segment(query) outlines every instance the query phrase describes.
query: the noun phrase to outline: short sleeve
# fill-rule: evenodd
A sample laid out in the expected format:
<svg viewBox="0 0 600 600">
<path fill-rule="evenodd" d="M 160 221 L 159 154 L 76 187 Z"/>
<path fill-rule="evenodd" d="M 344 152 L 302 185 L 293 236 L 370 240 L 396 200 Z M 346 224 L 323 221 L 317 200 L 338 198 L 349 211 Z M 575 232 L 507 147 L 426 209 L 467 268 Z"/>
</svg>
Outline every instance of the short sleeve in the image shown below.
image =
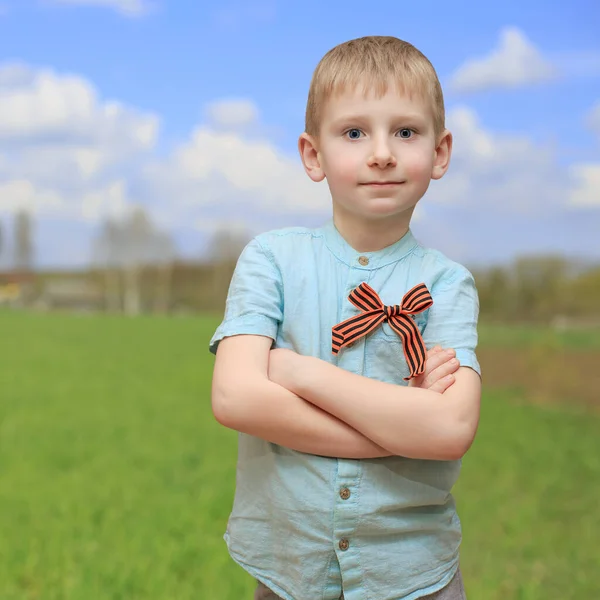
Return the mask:
<svg viewBox="0 0 600 600">
<path fill-rule="evenodd" d="M 479 313 L 479 300 L 474 277 L 466 268 L 461 267 L 447 277 L 442 278 L 433 288 L 431 292 L 434 303 L 429 310 L 429 315 L 423 335 L 425 344 L 428 349 L 438 345 L 444 348 L 450 348 L 454 349 L 461 366 L 470 367 L 481 376 L 481 369 L 476 354 L 478 339 L 477 329 Z"/>
<path fill-rule="evenodd" d="M 209 346 L 211 352 L 216 353 L 219 342 L 224 338 L 234 335 L 247 334 L 260 335 L 276 339 L 278 329 L 283 313 L 283 301 L 282 284 L 280 274 L 270 255 L 255 237 L 245 248 L 238 259 L 230 285 L 226 301 L 224 318 L 211 339 Z"/>
</svg>

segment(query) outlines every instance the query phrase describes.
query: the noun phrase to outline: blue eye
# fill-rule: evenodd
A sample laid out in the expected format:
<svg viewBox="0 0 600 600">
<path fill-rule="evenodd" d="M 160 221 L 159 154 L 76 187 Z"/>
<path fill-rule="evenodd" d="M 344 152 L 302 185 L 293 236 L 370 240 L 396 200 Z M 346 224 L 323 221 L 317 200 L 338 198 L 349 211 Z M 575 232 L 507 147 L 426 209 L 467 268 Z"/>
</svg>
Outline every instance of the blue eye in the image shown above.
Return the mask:
<svg viewBox="0 0 600 600">
<path fill-rule="evenodd" d="M 399 130 L 399 136 L 404 139 L 409 139 L 411 136 L 412 138 L 413 131 L 409 129 L 404 128 L 404 129 Z"/>
<path fill-rule="evenodd" d="M 359 139 L 359 138 L 361 135 L 361 131 L 357 129 L 352 129 L 348 131 L 347 134 L 350 138 L 354 140 Z"/>
</svg>

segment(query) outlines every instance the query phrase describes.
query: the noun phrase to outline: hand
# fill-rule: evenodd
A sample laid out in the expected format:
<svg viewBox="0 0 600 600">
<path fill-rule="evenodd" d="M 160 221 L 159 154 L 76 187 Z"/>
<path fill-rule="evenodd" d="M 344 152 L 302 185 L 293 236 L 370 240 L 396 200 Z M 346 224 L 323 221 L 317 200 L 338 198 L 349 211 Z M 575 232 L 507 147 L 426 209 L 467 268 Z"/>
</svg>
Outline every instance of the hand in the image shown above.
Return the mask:
<svg viewBox="0 0 600 600">
<path fill-rule="evenodd" d="M 445 350 L 437 346 L 427 352 L 427 357 L 424 374 L 410 380 L 409 387 L 417 387 L 434 391 L 439 393 L 443 393 L 453 384 L 455 379 L 453 375 L 458 369 L 460 365 L 457 359 L 455 359 L 455 351 L 451 349 Z"/>
<path fill-rule="evenodd" d="M 298 375 L 298 364 L 302 357 L 294 351 L 283 348 L 278 348 L 270 351 L 269 355 L 268 374 L 268 379 L 292 392 L 294 377 Z"/>
</svg>

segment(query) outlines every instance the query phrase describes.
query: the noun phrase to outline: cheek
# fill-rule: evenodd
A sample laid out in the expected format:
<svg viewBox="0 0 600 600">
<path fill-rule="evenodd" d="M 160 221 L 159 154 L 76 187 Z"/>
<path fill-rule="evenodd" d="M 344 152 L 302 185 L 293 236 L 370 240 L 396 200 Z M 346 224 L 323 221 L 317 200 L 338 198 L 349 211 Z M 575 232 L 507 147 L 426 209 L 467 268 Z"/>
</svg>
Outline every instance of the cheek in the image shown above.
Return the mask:
<svg viewBox="0 0 600 600">
<path fill-rule="evenodd" d="M 407 156 L 404 162 L 404 171 L 409 178 L 418 179 L 428 178 L 431 176 L 433 165 L 433 159 L 429 153 L 421 151 L 413 153 L 409 156 Z"/>
<path fill-rule="evenodd" d="M 324 166 L 326 174 L 330 183 L 336 183 L 340 185 L 356 183 L 358 167 L 360 160 L 356 153 L 345 151 L 338 151 L 331 154 L 325 162 Z"/>
</svg>

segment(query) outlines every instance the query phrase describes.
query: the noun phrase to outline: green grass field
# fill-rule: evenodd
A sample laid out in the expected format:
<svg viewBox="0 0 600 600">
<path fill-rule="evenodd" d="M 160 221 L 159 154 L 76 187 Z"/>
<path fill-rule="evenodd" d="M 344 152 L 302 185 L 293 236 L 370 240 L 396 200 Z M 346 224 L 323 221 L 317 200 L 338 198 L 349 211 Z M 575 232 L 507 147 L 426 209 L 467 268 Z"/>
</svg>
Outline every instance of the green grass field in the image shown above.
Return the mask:
<svg viewBox="0 0 600 600">
<path fill-rule="evenodd" d="M 0 600 L 239 600 L 252 597 L 253 583 L 228 557 L 222 537 L 233 494 L 236 434 L 219 427 L 211 416 L 209 395 L 212 361 L 206 346 L 217 321 L 209 318 L 168 319 L 34 315 L 0 312 L 0 392 Z M 594 600 L 600 597 L 600 416 L 529 405 L 506 390 L 486 390 L 478 439 L 466 458 L 456 494 L 464 529 L 462 567 L 470 600 Z M 483 344 L 510 343 L 508 330 L 482 332 Z M 514 338 L 534 340 L 537 334 L 519 329 Z M 591 347 L 595 344 L 583 336 L 580 345 Z"/>
</svg>

